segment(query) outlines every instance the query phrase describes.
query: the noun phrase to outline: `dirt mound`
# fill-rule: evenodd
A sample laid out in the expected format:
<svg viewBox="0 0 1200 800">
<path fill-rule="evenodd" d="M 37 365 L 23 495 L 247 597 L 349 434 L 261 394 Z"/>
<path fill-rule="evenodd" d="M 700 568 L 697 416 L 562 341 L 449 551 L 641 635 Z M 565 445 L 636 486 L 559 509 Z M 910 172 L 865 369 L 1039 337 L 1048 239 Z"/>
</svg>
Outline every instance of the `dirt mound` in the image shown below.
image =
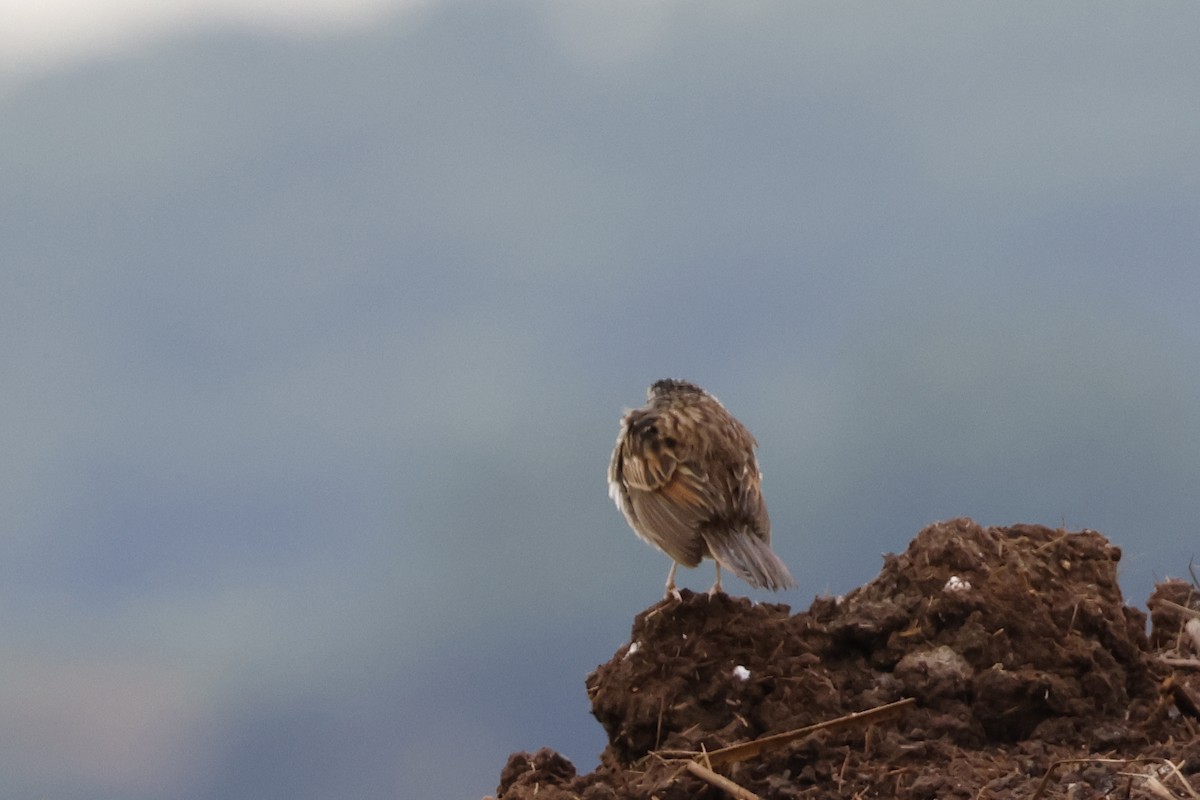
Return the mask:
<svg viewBox="0 0 1200 800">
<path fill-rule="evenodd" d="M 1197 726 L 1200 670 L 1191 668 L 1200 647 L 1199 593 L 1181 581 L 1162 584 L 1153 599 L 1154 647 L 1145 635 L 1146 615 L 1125 605 L 1115 578 L 1121 551 L 1095 531 L 1068 532 L 1035 526 L 984 528 L 961 518 L 927 527 L 900 556 L 887 556 L 879 577 L 841 599 L 819 598 L 807 612 L 792 615 L 786 605 L 752 604 L 748 599 L 691 594 L 647 608 L 634 622 L 631 641 L 586 680 L 594 714 L 610 737 L 597 770 L 584 776 L 554 751 L 512 755 L 501 777 L 498 798 L 725 798 L 741 787 L 765 798 L 836 797 L 1033 797 L 1045 775 L 1044 796 L 1061 796 L 1068 783 L 1078 800 L 1123 791 L 1149 792 L 1152 779 L 1188 798 L 1186 782 L 1200 790 L 1200 739 Z M 830 720 L 905 699 L 909 702 L 890 710 L 890 718 L 821 726 Z M 1147 772 L 1146 759 L 1162 768 L 1169 757 L 1179 772 Z M 721 789 L 706 764 L 738 785 Z M 788 738 L 777 735 L 810 726 L 818 730 Z"/>
</svg>

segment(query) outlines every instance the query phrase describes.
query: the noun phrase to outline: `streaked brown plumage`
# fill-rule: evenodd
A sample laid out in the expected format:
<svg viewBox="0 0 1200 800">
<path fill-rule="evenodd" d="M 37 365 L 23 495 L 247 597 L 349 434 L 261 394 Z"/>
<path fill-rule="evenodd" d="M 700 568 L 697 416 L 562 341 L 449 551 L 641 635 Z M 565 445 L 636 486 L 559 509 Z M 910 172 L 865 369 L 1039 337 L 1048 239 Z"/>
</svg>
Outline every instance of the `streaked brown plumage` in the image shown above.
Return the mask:
<svg viewBox="0 0 1200 800">
<path fill-rule="evenodd" d="M 770 549 L 770 523 L 760 486 L 761 476 L 754 453 L 757 441 L 712 395 L 684 380 L 659 380 L 649 388 L 647 405 L 625 413 L 608 471 L 609 493 L 637 535 L 674 559 L 666 584 L 666 596 L 676 594 L 674 580 L 677 564 L 695 568 L 705 556 L 716 562 L 716 581 L 710 592 L 720 592 L 722 566 L 755 587 L 778 590 L 795 584 L 787 567 Z"/>
</svg>

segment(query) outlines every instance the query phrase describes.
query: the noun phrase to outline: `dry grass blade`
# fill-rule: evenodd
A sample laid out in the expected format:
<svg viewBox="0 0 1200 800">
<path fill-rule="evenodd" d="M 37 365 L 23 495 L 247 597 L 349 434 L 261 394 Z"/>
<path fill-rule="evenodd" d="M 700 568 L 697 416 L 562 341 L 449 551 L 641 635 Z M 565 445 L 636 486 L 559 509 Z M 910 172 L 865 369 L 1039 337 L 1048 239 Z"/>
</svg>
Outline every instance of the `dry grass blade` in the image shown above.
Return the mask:
<svg viewBox="0 0 1200 800">
<path fill-rule="evenodd" d="M 838 728 L 869 721 L 874 722 L 881 718 L 903 710 L 915 703 L 914 698 L 906 698 L 898 701 L 794 730 L 763 737 L 747 742 L 708 752 L 707 759 L 711 765 L 718 766 L 740 762 L 757 756 L 763 752 L 780 747 L 817 731 Z M 659 751 L 660 755 L 667 757 L 675 756 L 689 758 L 697 754 L 689 751 Z"/>
<path fill-rule="evenodd" d="M 1200 798 L 1200 795 L 1180 770 L 1178 765 L 1172 761 L 1166 761 L 1172 772 L 1178 779 L 1185 789 L 1190 797 L 1195 798 Z"/>
</svg>

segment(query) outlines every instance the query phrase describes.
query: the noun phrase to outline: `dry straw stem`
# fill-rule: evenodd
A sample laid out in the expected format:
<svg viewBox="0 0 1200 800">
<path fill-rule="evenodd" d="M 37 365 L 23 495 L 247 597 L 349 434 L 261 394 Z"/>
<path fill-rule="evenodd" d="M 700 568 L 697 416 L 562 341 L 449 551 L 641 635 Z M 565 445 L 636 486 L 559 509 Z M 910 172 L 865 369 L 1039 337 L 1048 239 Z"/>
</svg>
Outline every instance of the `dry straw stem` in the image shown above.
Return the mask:
<svg viewBox="0 0 1200 800">
<path fill-rule="evenodd" d="M 1178 800 L 1174 794 L 1164 786 L 1154 775 L 1148 776 L 1125 773 L 1121 773 L 1130 775 L 1133 777 L 1140 777 L 1145 779 L 1145 788 L 1152 794 L 1164 800 Z"/>
<path fill-rule="evenodd" d="M 1159 775 L 1175 775 L 1190 798 L 1200 798 L 1196 791 L 1174 762 L 1167 759 L 1157 759 L 1152 763 L 1158 763 L 1162 765 L 1152 773 L 1119 773 L 1125 776 L 1143 779 L 1147 790 L 1164 800 L 1179 800 L 1179 795 L 1171 791 L 1162 781 Z"/>
<path fill-rule="evenodd" d="M 751 759 L 766 751 L 778 748 L 818 731 L 844 727 L 865 722 L 873 722 L 897 712 L 905 710 L 916 702 L 914 698 L 906 698 L 901 700 L 794 730 L 759 738 L 751 741 L 705 753 L 705 760 L 712 766 L 721 766 Z M 690 751 L 659 751 L 658 755 L 667 758 L 692 758 L 700 754 Z"/>
<path fill-rule="evenodd" d="M 1193 669 L 1200 669 L 1200 659 L 1190 658 L 1183 658 L 1167 656 L 1161 656 L 1160 660 L 1165 664 L 1173 667 Z"/>
<path fill-rule="evenodd" d="M 694 760 L 689 760 L 685 766 L 688 772 L 722 790 L 737 800 L 761 800 L 759 796 L 729 779 L 714 772 L 707 767 Z"/>
<path fill-rule="evenodd" d="M 1195 798 L 1200 798 L 1200 796 L 1180 770 L 1178 765 L 1172 761 L 1165 762 L 1169 765 L 1172 772 L 1179 780 L 1183 785 L 1190 797 Z"/>
<path fill-rule="evenodd" d="M 1167 608 L 1189 617 L 1196 619 L 1200 619 L 1200 610 L 1193 609 L 1166 599 L 1155 600 L 1155 605 Z"/>
<path fill-rule="evenodd" d="M 1065 765 L 1090 763 L 1095 764 L 1112 764 L 1127 767 L 1137 764 L 1151 764 L 1166 765 L 1168 773 L 1177 776 L 1184 787 L 1189 797 L 1200 800 L 1200 796 L 1173 762 L 1165 758 L 1147 757 L 1128 759 L 1094 758 L 1083 758 L 1063 759 L 1052 763 L 1040 781 L 1030 800 L 1038 800 L 1042 797 L 1049 779 L 1058 768 Z M 1121 775 L 1144 780 L 1148 791 L 1167 800 L 1178 800 L 1179 796 L 1169 791 L 1156 775 L 1143 773 L 1121 772 Z"/>
</svg>

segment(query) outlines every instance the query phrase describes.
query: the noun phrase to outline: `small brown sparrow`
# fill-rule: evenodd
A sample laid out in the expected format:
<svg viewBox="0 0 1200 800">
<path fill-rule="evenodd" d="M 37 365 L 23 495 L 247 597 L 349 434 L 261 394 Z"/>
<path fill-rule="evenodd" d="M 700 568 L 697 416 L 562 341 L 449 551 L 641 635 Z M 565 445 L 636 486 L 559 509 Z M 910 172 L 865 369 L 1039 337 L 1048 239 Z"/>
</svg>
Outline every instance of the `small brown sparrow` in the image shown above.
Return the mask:
<svg viewBox="0 0 1200 800">
<path fill-rule="evenodd" d="M 608 471 L 609 493 L 637 535 L 674 559 L 667 578 L 665 597 L 678 596 L 674 580 L 677 565 L 696 567 L 704 557 L 714 558 L 717 578 L 709 594 L 720 592 L 722 566 L 755 587 L 776 590 L 795 585 L 789 569 L 770 549 L 770 523 L 760 487 L 761 476 L 754 453 L 757 441 L 712 395 L 688 381 L 660 379 L 649 388 L 647 405 L 625 413 Z"/>
</svg>

